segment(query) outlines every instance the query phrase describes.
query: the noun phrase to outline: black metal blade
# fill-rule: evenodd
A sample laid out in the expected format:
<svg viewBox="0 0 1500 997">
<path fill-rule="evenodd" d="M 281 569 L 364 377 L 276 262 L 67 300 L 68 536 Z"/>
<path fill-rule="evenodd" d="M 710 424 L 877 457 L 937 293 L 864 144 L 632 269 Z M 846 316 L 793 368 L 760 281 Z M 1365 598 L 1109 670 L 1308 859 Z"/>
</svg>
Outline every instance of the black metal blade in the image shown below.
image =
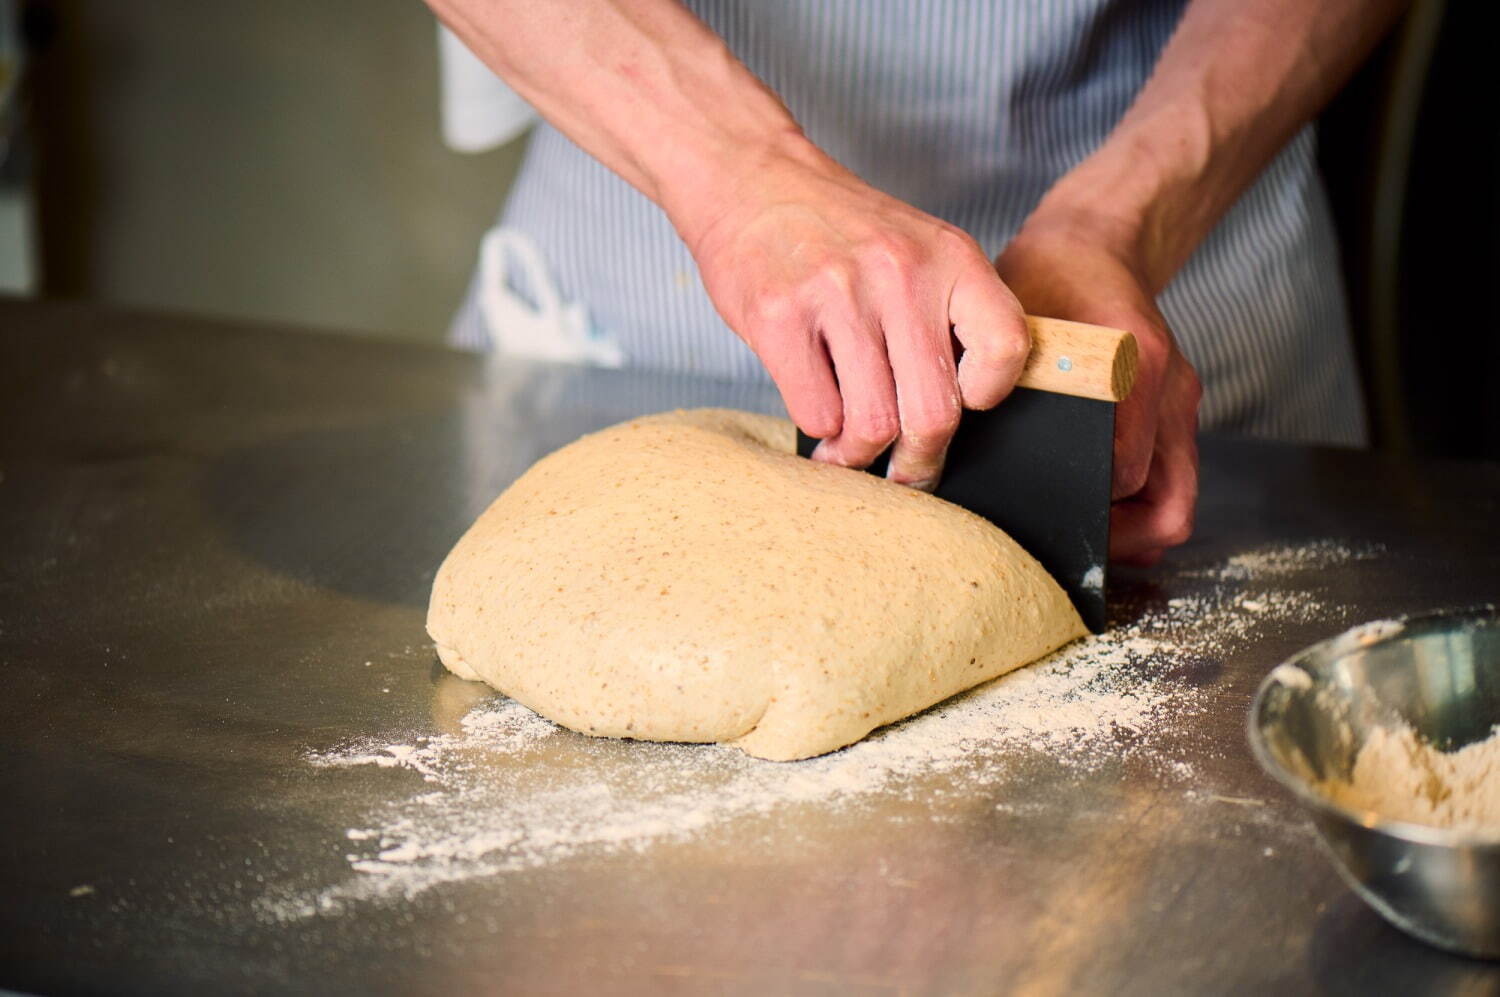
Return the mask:
<svg viewBox="0 0 1500 997">
<path fill-rule="evenodd" d="M 936 494 L 993 522 L 1036 558 L 1066 590 L 1089 630 L 1097 633 L 1106 627 L 1105 578 L 1107 570 L 1115 404 L 1019 387 L 1000 405 L 989 412 L 966 412 L 949 450 L 945 471 Z M 798 452 L 809 457 L 817 441 L 798 432 Z M 868 470 L 884 476 L 888 455 L 884 455 Z"/>
</svg>

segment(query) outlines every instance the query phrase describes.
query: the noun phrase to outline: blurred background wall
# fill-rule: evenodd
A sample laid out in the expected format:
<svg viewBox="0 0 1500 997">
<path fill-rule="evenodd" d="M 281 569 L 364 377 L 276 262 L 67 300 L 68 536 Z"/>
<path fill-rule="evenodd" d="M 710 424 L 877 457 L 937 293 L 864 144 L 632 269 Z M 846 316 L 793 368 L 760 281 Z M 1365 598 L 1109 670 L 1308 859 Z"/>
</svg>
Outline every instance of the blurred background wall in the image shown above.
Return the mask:
<svg viewBox="0 0 1500 997">
<path fill-rule="evenodd" d="M 36 43 L 36 171 L 42 281 L 47 294 L 439 341 L 466 284 L 480 235 L 498 212 L 524 143 L 477 155 L 454 153 L 440 142 L 435 18 L 418 0 L 232 0 L 52 0 L 24 6 Z"/>
</svg>

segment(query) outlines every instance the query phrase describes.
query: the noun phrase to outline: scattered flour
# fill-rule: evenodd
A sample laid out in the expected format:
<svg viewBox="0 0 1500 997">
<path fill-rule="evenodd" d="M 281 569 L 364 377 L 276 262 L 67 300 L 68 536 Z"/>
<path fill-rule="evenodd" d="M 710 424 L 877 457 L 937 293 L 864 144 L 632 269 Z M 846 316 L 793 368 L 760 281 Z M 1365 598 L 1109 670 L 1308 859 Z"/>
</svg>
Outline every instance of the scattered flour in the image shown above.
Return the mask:
<svg viewBox="0 0 1500 997">
<path fill-rule="evenodd" d="M 1181 735 L 1208 706 L 1212 681 L 1224 658 L 1268 626 L 1327 618 L 1331 612 L 1314 594 L 1315 584 L 1289 584 L 1299 573 L 1371 555 L 1326 541 L 1303 547 L 1272 547 L 1179 574 L 1200 592 L 1137 609 L 1132 621 L 1069 645 L 1040 662 L 968 692 L 830 755 L 793 763 L 766 762 L 716 745 L 647 744 L 591 739 L 564 730 L 498 694 L 469 708 L 450 732 L 366 739 L 307 756 L 316 769 L 389 769 L 409 772 L 422 783 L 378 800 L 346 834 L 347 880 L 318 891 L 292 891 L 264 898 L 262 912 L 278 920 L 340 912 L 353 902 L 415 896 L 433 886 L 545 866 L 582 854 L 647 848 L 757 817 L 783 814 L 797 807 L 853 808 L 899 797 L 934 809 L 942 800 L 975 800 L 1041 755 L 1047 763 L 1086 772 L 1128 761 L 1149 766 L 1165 780 L 1187 781 L 1196 774 Z"/>
<path fill-rule="evenodd" d="M 1500 834 L 1500 725 L 1489 737 L 1452 752 L 1443 752 L 1422 740 L 1410 726 L 1374 727 L 1356 757 L 1351 779 L 1326 781 L 1319 787 L 1334 800 L 1349 809 L 1370 811 L 1387 818 L 1436 827 Z"/>
<path fill-rule="evenodd" d="M 1219 565 L 1185 573 L 1190 576 L 1207 577 L 1221 581 L 1246 581 L 1273 575 L 1281 575 L 1317 569 L 1356 560 L 1365 560 L 1379 555 L 1381 548 L 1374 546 L 1353 548 L 1334 540 L 1323 540 L 1295 546 L 1283 545 L 1269 546 L 1230 557 Z"/>
</svg>

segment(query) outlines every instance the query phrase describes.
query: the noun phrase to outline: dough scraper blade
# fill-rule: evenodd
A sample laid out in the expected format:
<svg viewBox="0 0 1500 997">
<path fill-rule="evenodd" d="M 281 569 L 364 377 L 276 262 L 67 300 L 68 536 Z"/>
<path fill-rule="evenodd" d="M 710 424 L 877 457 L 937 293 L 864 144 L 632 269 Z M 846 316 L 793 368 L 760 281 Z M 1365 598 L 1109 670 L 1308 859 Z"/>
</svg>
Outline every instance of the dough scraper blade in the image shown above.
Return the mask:
<svg viewBox="0 0 1500 997">
<path fill-rule="evenodd" d="M 1034 346 L 1014 392 L 993 410 L 965 412 L 951 444 L 936 495 L 990 520 L 1036 558 L 1068 593 L 1089 631 L 1101 632 L 1107 624 L 1105 589 L 1108 556 L 1115 408 L 1133 386 L 1138 354 L 1134 338 L 1129 332 L 1084 324 L 1027 316 Z M 798 454 L 809 456 L 818 441 L 798 431 Z M 888 453 L 868 469 L 872 474 L 885 475 Z"/>
</svg>

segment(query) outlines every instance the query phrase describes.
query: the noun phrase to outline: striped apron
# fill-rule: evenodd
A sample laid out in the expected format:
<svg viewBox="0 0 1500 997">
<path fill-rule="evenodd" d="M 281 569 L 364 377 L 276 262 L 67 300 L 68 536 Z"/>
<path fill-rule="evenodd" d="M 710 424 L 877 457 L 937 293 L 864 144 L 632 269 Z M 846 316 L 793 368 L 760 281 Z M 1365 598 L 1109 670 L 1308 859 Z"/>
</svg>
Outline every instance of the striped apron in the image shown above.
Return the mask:
<svg viewBox="0 0 1500 997">
<path fill-rule="evenodd" d="M 1186 0 L 690 0 L 690 5 L 785 102 L 811 139 L 869 183 L 971 233 L 992 256 L 1000 251 L 1048 188 L 1103 141 L 1147 78 Z M 686 371 L 762 383 L 769 378 L 755 356 L 721 321 L 703 289 L 688 251 L 657 207 L 548 125 L 539 125 L 499 223 L 484 239 L 480 266 L 450 333 L 454 345 L 608 365 Z M 1315 163 L 1313 131 L 1301 131 L 1230 210 L 1157 300 L 1204 385 L 1202 428 L 1299 441 L 1361 445 L 1367 440 L 1331 220 Z"/>
</svg>

